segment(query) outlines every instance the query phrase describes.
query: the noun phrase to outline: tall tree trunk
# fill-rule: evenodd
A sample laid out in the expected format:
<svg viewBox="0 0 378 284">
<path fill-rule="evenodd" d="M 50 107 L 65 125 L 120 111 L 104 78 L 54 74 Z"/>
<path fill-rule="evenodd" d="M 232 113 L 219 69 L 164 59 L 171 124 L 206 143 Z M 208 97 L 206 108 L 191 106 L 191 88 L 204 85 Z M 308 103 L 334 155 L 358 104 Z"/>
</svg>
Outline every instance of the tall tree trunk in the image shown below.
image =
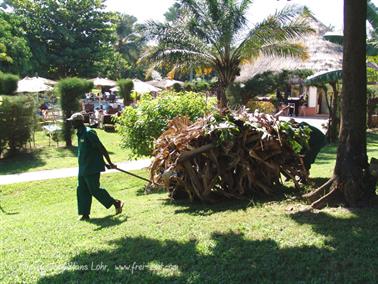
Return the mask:
<svg viewBox="0 0 378 284">
<path fill-rule="evenodd" d="M 216 88 L 217 104 L 218 108 L 223 112 L 227 107 L 226 89 L 226 87 L 222 85 L 220 85 Z"/>
<path fill-rule="evenodd" d="M 367 205 L 369 201 L 375 194 L 375 181 L 369 172 L 369 168 L 366 145 L 366 118 L 367 108 L 366 104 L 367 100 L 366 83 L 366 13 L 367 5 L 366 0 L 344 0 L 344 39 L 343 62 L 343 87 L 341 105 L 341 124 L 336 163 L 330 189 L 324 196 L 312 203 L 312 207 L 317 208 L 321 208 L 327 205 L 332 205 L 341 203 L 349 207 L 358 207 Z M 315 191 L 312 197 L 317 196 L 315 194 L 323 191 Z"/>
<path fill-rule="evenodd" d="M 331 120 L 329 132 L 329 141 L 332 142 L 336 142 L 338 137 L 340 124 L 340 120 L 338 115 L 339 111 L 339 94 L 337 88 L 337 82 L 330 82 L 333 92 L 332 107 L 331 105 L 332 110 L 330 120 Z"/>
</svg>

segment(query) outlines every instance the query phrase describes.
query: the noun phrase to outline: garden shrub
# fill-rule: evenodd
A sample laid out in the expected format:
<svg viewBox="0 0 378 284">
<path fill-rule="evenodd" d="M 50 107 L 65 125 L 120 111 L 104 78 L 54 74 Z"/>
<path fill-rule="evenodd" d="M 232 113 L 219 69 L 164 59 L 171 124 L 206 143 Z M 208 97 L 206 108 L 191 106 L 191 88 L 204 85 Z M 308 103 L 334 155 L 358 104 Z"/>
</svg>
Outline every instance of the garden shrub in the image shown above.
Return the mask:
<svg viewBox="0 0 378 284">
<path fill-rule="evenodd" d="M 134 156 L 150 155 L 152 151 L 154 139 L 158 138 L 163 131 L 167 128 L 169 120 L 179 116 L 187 116 L 193 121 L 202 116 L 211 109 L 212 103 L 206 103 L 206 98 L 202 95 L 191 92 L 186 92 L 176 93 L 172 91 L 165 91 L 155 99 L 150 95 L 143 95 L 135 107 L 128 106 L 124 110 L 122 114 L 118 119 L 116 128 L 122 136 L 121 145 L 126 148 L 130 148 Z"/>
<path fill-rule="evenodd" d="M 28 96 L 1 96 L 0 103 L 0 156 L 5 154 L 8 148 L 7 156 L 12 156 L 21 150 L 31 138 L 32 132 L 34 125 L 34 101 L 32 97 Z"/>
<path fill-rule="evenodd" d="M 126 106 L 131 104 L 132 100 L 131 94 L 134 86 L 133 81 L 130 79 L 122 79 L 116 82 L 119 88 L 119 93 L 122 98 L 123 98 L 124 104 Z"/>
<path fill-rule="evenodd" d="M 16 75 L 5 73 L 0 72 L 0 94 L 5 95 L 13 95 L 17 89 L 19 77 Z"/>
<path fill-rule="evenodd" d="M 200 80 L 196 80 L 190 81 L 185 82 L 183 87 L 182 87 L 185 91 L 204 92 L 205 92 L 211 89 L 211 84 L 205 80 L 201 79 Z"/>
<path fill-rule="evenodd" d="M 131 95 L 131 100 L 134 101 L 138 101 L 140 99 L 141 95 L 141 94 L 138 93 L 134 90 L 132 91 L 130 97 Z"/>
<path fill-rule="evenodd" d="M 251 111 L 255 111 L 257 109 L 262 113 L 273 114 L 276 112 L 276 108 L 274 104 L 270 102 L 266 101 L 259 101 L 250 100 L 247 104 L 247 109 L 248 107 Z"/>
<path fill-rule="evenodd" d="M 233 83 L 235 84 L 231 84 L 226 90 L 226 95 L 228 102 L 229 106 L 234 107 L 235 107 L 239 106 L 243 104 L 243 88 L 237 83 Z"/>
<path fill-rule="evenodd" d="M 66 144 L 67 147 L 72 146 L 72 133 L 71 124 L 66 120 L 74 113 L 80 111 L 79 99 L 84 96 L 85 93 L 90 91 L 93 87 L 93 82 L 86 80 L 74 77 L 61 80 L 57 85 L 57 90 L 60 97 L 61 106 L 63 113 L 63 133 Z"/>
<path fill-rule="evenodd" d="M 183 90 L 183 87 L 178 83 L 174 83 L 172 87 L 173 90 L 177 92 L 179 92 Z"/>
</svg>

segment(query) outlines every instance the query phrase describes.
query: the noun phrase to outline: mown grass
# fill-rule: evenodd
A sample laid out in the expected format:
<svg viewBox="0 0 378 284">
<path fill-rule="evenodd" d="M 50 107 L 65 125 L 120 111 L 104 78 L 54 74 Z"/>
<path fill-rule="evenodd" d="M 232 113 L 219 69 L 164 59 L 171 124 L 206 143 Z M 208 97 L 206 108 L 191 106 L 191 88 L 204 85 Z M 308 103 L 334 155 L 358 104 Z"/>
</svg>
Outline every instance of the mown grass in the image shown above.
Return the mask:
<svg viewBox="0 0 378 284">
<path fill-rule="evenodd" d="M 118 216 L 113 216 L 113 208 L 106 210 L 95 200 L 93 204 L 92 219 L 89 223 L 76 221 L 76 179 L 72 178 L 1 186 L 0 191 L 0 218 L 2 247 L 0 258 L 0 283 L 378 283 L 378 248 L 377 244 L 378 208 L 356 209 L 329 208 L 319 212 L 299 212 L 303 205 L 296 201 L 282 200 L 271 202 L 248 201 L 228 202 L 214 205 L 192 204 L 185 202 L 171 202 L 165 193 L 144 194 L 143 183 L 122 173 L 102 176 L 102 184 L 115 197 L 126 201 L 125 212 Z M 316 178 L 326 178 L 331 174 L 334 146 L 328 146 L 321 154 L 313 167 L 312 176 Z M 369 154 L 376 155 L 378 151 L 377 137 L 370 135 Z M 147 171 L 138 171 L 142 175 L 147 176 Z"/>
<path fill-rule="evenodd" d="M 42 131 L 37 131 L 35 137 L 35 147 L 33 146 L 23 153 L 11 158 L 0 159 L 0 174 L 10 174 L 33 171 L 73 167 L 77 167 L 77 138 L 75 134 L 73 137 L 73 148 L 68 148 L 64 147 L 64 142 L 60 141 L 58 146 L 53 140 L 49 146 L 49 140 L 47 135 Z M 122 149 L 120 146 L 120 136 L 116 133 L 110 132 L 106 132 L 100 129 L 96 129 L 97 134 L 102 142 L 108 150 L 113 161 L 117 162 L 129 160 L 130 151 L 127 149 Z"/>
</svg>

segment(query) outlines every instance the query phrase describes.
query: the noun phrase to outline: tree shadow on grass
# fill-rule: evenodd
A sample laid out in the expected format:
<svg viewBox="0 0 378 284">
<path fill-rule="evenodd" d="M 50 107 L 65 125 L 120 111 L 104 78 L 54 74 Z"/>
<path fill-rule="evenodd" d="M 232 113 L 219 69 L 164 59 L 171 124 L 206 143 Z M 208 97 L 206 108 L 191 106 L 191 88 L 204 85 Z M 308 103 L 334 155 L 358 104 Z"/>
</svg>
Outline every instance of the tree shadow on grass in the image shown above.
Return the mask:
<svg viewBox="0 0 378 284">
<path fill-rule="evenodd" d="M 142 237 L 127 237 L 110 242 L 111 249 L 79 253 L 69 261 L 71 265 L 75 265 L 76 269 L 60 271 L 56 274 L 43 277 L 38 283 L 227 283 L 375 283 L 378 279 L 378 253 L 376 228 L 378 224 L 376 211 L 360 211 L 356 216 L 349 218 L 337 218 L 325 213 L 306 213 L 296 214 L 291 217 L 301 225 L 310 224 L 315 234 L 324 235 L 324 243 L 310 239 L 305 243 L 314 244 L 294 247 L 292 241 L 278 244 L 274 239 L 254 240 L 248 239 L 245 235 L 231 231 L 226 233 L 213 232 L 209 241 L 212 245 L 204 249 L 205 242 L 193 239 L 187 241 L 159 240 Z M 281 240 L 285 238 L 285 228 L 282 228 L 282 236 L 274 236 Z M 249 228 L 253 237 L 253 230 L 261 230 L 261 228 Z M 96 267 L 101 269 L 96 271 Z"/>
<path fill-rule="evenodd" d="M 15 156 L 10 157 L 6 158 L 0 160 L 0 175 L 15 174 L 25 172 L 33 168 L 44 166 L 46 163 L 40 156 L 41 150 L 39 149 L 30 153 L 26 152 L 24 153 L 20 153 Z"/>
<path fill-rule="evenodd" d="M 212 204 L 207 204 L 195 201 L 196 202 L 191 202 L 187 200 L 172 200 L 168 199 L 164 201 L 164 205 L 169 206 L 173 206 L 177 208 L 174 213 L 177 214 L 188 214 L 198 216 L 207 216 L 218 212 L 231 211 L 246 210 L 252 203 L 248 200 L 224 200 L 218 203 Z"/>
<path fill-rule="evenodd" d="M 78 147 L 76 146 L 72 146 L 68 147 L 61 148 L 59 149 L 65 150 L 69 150 L 71 152 L 72 156 L 75 156 L 76 158 L 78 151 Z"/>
<path fill-rule="evenodd" d="M 302 192 L 297 191 L 294 187 L 288 184 L 276 186 L 276 194 L 271 196 L 261 195 L 247 196 L 241 200 L 234 199 L 232 200 L 228 199 L 220 200 L 219 202 L 211 204 L 198 201 L 180 200 L 172 200 L 168 198 L 164 201 L 164 205 L 179 207 L 179 209 L 175 210 L 175 214 L 185 214 L 198 215 L 205 216 L 220 212 L 228 211 L 232 211 L 245 210 L 249 207 L 256 207 L 260 206 L 265 203 L 271 202 L 275 202 L 284 200 L 288 199 L 299 198 Z"/>
<path fill-rule="evenodd" d="M 96 231 L 120 225 L 121 224 L 126 221 L 127 221 L 128 217 L 125 215 L 120 215 L 116 216 L 111 215 L 101 218 L 92 218 L 86 222 L 88 222 L 94 224 L 98 226 L 95 230 Z"/>
<path fill-rule="evenodd" d="M 378 222 L 378 205 L 371 208 L 349 210 L 340 208 L 331 210 L 336 214 L 341 211 L 349 211 L 351 215 L 349 218 L 343 217 L 338 218 L 326 212 L 301 212 L 291 215 L 291 218 L 301 225 L 310 225 L 313 231 L 326 237 L 325 244 L 333 252 L 323 265 L 327 265 L 340 275 L 333 275 L 345 283 L 378 283 L 378 236 L 377 232 Z"/>
</svg>

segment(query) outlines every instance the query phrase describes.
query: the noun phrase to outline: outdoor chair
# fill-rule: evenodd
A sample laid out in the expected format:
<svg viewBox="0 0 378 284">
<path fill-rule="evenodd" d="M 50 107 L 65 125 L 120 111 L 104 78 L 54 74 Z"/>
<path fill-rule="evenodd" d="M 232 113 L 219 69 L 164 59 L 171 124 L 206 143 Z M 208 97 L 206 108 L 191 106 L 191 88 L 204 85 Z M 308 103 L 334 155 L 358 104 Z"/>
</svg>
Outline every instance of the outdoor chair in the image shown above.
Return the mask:
<svg viewBox="0 0 378 284">
<path fill-rule="evenodd" d="M 84 105 L 84 111 L 87 113 L 92 113 L 94 112 L 94 108 L 95 108 L 94 104 L 90 103 L 88 103 Z"/>
<path fill-rule="evenodd" d="M 289 116 L 295 116 L 295 113 L 296 107 L 295 103 L 288 103 L 289 109 Z"/>
<path fill-rule="evenodd" d="M 113 119 L 113 116 L 109 114 L 106 114 L 101 117 L 101 129 L 102 127 L 105 131 L 110 129 L 111 130 L 115 130 L 115 123 Z"/>
</svg>

